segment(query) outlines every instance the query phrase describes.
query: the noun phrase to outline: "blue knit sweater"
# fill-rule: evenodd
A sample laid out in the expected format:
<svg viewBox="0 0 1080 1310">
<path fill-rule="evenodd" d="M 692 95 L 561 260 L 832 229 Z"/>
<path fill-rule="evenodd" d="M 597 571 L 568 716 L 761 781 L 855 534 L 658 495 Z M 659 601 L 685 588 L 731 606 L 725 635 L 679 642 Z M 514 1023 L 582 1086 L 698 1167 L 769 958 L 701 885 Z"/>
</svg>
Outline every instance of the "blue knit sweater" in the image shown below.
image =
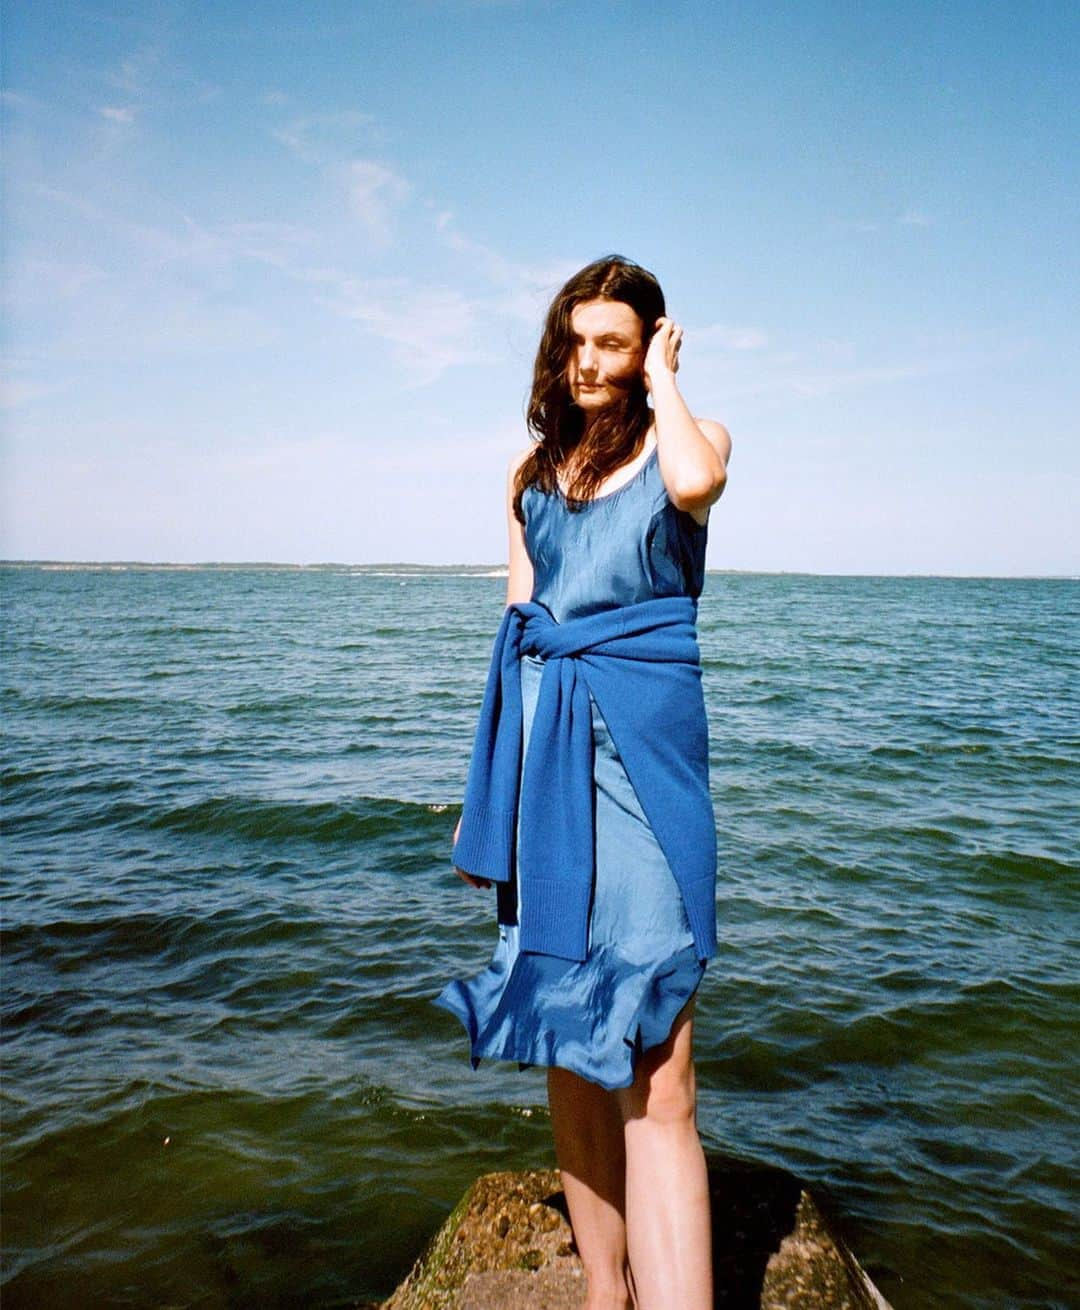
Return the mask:
<svg viewBox="0 0 1080 1310">
<path fill-rule="evenodd" d="M 461 827 L 451 858 L 458 869 L 502 883 L 514 875 L 515 836 L 520 822 L 520 876 L 526 887 L 520 926 L 520 949 L 581 961 L 587 958 L 589 909 L 595 858 L 591 690 L 643 809 L 681 889 L 699 959 L 716 955 L 716 830 L 708 779 L 708 732 L 696 630 L 697 600 L 681 595 L 655 598 L 558 623 L 544 606 L 532 601 L 508 604 L 495 639 L 467 780 Z M 523 732 L 520 657 L 524 653 L 545 658 L 523 771 L 521 767 Z"/>
</svg>

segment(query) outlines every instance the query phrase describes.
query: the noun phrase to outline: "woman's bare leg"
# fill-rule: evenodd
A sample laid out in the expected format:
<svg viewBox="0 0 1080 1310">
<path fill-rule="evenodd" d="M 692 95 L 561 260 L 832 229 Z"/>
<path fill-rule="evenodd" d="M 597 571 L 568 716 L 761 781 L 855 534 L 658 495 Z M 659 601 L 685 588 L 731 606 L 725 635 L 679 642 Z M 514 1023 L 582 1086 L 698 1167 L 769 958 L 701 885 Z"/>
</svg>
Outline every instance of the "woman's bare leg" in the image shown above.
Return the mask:
<svg viewBox="0 0 1080 1310">
<path fill-rule="evenodd" d="M 567 1070 L 557 1067 L 548 1067 L 548 1094 L 556 1151 L 576 1244 L 588 1278 L 588 1296 L 582 1310 L 629 1310 L 632 1304 L 627 1285 L 627 1243 L 625 1221 L 625 1153 L 622 1117 L 615 1094 Z"/>
<path fill-rule="evenodd" d="M 615 1092 L 625 1122 L 626 1168 L 626 1218 L 629 1259 L 638 1310 L 664 1310 L 677 1305 L 682 1310 L 711 1310 L 713 1297 L 710 1202 L 706 1162 L 696 1124 L 696 1084 L 692 1053 L 692 1024 L 695 998 L 691 998 L 677 1017 L 667 1042 L 643 1054 L 632 1086 Z"/>
</svg>

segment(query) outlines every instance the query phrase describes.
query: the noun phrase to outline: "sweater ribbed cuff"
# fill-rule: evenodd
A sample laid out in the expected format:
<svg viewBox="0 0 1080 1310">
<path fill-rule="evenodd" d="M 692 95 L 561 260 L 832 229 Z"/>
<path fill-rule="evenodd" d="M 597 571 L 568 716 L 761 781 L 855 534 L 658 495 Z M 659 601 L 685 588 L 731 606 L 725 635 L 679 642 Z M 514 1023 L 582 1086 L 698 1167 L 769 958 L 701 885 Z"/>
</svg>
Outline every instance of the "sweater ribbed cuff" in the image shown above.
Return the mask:
<svg viewBox="0 0 1080 1310">
<path fill-rule="evenodd" d="M 522 886 L 520 920 L 520 949 L 551 955 L 580 962 L 587 958 L 589 905 L 591 894 L 591 879 L 584 878 L 577 882 L 529 876 Z"/>
<path fill-rule="evenodd" d="M 459 836 L 453 848 L 452 859 L 455 866 L 472 875 L 502 882 L 510 879 L 513 865 L 512 857 L 515 834 L 515 818 L 513 812 L 501 812 L 467 804 L 464 808 Z"/>
<path fill-rule="evenodd" d="M 716 877 L 695 880 L 688 884 L 683 898 L 689 923 L 698 951 L 699 959 L 714 958 L 718 953 L 716 914 Z"/>
</svg>

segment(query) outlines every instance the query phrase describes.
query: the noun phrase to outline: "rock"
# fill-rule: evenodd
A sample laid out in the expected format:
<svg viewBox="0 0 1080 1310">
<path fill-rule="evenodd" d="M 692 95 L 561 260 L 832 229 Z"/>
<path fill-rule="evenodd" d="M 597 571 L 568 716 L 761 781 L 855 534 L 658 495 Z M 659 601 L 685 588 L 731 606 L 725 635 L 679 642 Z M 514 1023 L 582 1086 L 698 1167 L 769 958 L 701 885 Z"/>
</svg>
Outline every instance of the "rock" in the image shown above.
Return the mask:
<svg viewBox="0 0 1080 1310">
<path fill-rule="evenodd" d="M 892 1310 L 851 1252 L 836 1205 L 821 1192 L 812 1192 L 790 1173 L 709 1152 L 708 1159 L 712 1215 L 715 1306 L 728 1310 Z"/>
<path fill-rule="evenodd" d="M 574 1244 L 558 1170 L 491 1173 L 478 1177 L 432 1239 L 406 1278 L 381 1308 L 385 1310 L 498 1310 L 516 1306 L 571 1310 L 583 1302 L 586 1290 L 584 1272 Z"/>
<path fill-rule="evenodd" d="M 586 1278 L 574 1241 L 558 1170 L 489 1173 L 476 1179 L 381 1310 L 578 1310 L 587 1296 Z M 730 1310 L 892 1310 L 853 1255 L 840 1230 L 836 1210 L 823 1195 L 812 1194 L 788 1173 L 712 1154 L 708 1158 L 712 1202 L 715 1306 Z"/>
<path fill-rule="evenodd" d="M 760 1298 L 760 1310 L 817 1310 L 820 1306 L 834 1310 L 892 1310 L 863 1270 L 843 1239 L 834 1233 L 812 1196 L 804 1190 L 800 1193 L 793 1232 L 783 1238 L 779 1249 L 769 1259 L 765 1269 Z"/>
</svg>

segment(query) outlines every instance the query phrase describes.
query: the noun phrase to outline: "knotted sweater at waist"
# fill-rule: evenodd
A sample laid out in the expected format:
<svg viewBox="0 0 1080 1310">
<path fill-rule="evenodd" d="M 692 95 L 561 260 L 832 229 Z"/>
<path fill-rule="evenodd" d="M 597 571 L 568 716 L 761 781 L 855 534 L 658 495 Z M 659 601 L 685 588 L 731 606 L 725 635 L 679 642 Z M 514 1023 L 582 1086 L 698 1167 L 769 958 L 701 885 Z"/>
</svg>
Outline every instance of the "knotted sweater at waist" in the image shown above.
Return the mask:
<svg viewBox="0 0 1080 1310">
<path fill-rule="evenodd" d="M 454 865 L 471 874 L 503 883 L 513 877 L 516 853 L 519 876 L 527 886 L 520 921 L 520 949 L 581 961 L 587 958 L 589 911 L 595 860 L 594 830 L 592 693 L 643 810 L 680 887 L 699 958 L 717 954 L 715 895 L 717 845 L 708 774 L 708 736 L 694 598 L 681 595 L 655 598 L 558 623 L 544 606 L 532 601 L 508 604 L 495 637 L 466 785 L 461 826 L 453 851 Z M 538 655 L 545 661 L 522 768 L 523 723 L 520 661 L 522 654 Z"/>
</svg>

